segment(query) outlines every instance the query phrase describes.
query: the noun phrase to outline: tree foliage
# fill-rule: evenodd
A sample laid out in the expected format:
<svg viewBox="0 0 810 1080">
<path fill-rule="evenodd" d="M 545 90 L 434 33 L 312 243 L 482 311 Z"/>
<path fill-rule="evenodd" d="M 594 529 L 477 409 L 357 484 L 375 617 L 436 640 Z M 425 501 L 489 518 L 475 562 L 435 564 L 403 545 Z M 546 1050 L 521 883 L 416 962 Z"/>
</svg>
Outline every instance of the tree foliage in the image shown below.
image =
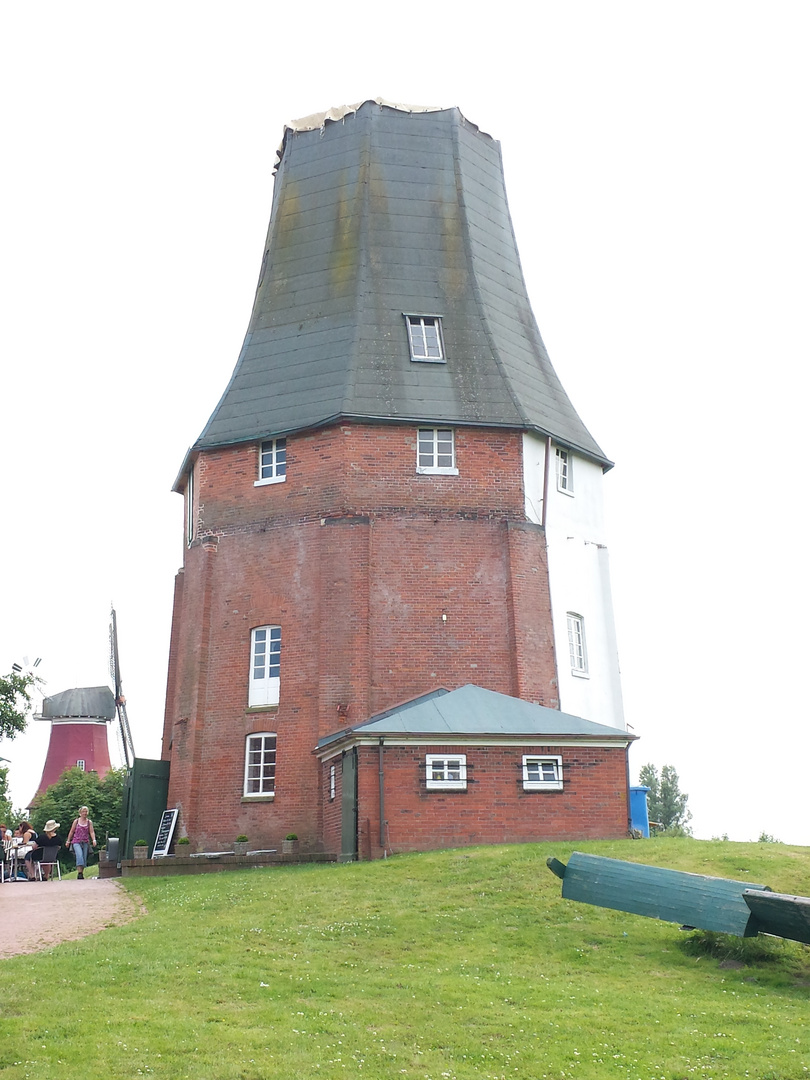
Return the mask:
<svg viewBox="0 0 810 1080">
<path fill-rule="evenodd" d="M 0 736 L 12 739 L 25 729 L 31 706 L 32 692 L 38 681 L 32 674 L 12 672 L 6 676 L 0 676 Z"/>
<path fill-rule="evenodd" d="M 61 824 L 60 831 L 66 839 L 72 821 L 78 817 L 80 806 L 87 805 L 99 846 L 103 845 L 109 835 L 118 836 L 120 832 L 121 811 L 126 773 L 126 769 L 111 769 L 101 781 L 96 771 L 87 772 L 75 767 L 65 771 L 57 783 L 49 787 L 41 797 L 32 811 L 31 821 L 36 831 L 42 831 L 47 820 L 52 818 Z"/>
<path fill-rule="evenodd" d="M 10 797 L 8 791 L 8 767 L 0 767 L 0 822 L 4 823 L 8 826 L 16 824 L 15 817 Z"/>
<path fill-rule="evenodd" d="M 663 830 L 679 829 L 688 832 L 687 824 L 693 815 L 687 806 L 688 795 L 680 791 L 678 774 L 672 765 L 663 765 L 660 774 L 654 765 L 648 764 L 640 769 L 639 778 L 640 784 L 650 789 L 647 795 L 649 818 L 651 823 L 655 823 Z"/>
</svg>

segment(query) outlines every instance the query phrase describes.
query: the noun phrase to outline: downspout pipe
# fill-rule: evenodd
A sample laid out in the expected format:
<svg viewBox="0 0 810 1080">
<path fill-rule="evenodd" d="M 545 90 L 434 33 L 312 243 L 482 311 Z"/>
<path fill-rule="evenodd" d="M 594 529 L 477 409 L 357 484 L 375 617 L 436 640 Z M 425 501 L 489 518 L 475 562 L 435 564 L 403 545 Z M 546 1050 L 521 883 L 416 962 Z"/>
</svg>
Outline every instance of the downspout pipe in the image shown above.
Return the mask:
<svg viewBox="0 0 810 1080">
<path fill-rule="evenodd" d="M 549 477 L 552 443 L 551 436 L 547 436 L 546 443 L 544 467 L 543 487 L 541 521 L 541 525 L 544 530 L 546 526 Z"/>
<path fill-rule="evenodd" d="M 384 739 L 380 737 L 378 745 L 379 771 L 379 811 L 380 831 L 379 842 L 384 854 L 386 851 L 385 828 L 385 806 L 384 783 Z"/>
</svg>

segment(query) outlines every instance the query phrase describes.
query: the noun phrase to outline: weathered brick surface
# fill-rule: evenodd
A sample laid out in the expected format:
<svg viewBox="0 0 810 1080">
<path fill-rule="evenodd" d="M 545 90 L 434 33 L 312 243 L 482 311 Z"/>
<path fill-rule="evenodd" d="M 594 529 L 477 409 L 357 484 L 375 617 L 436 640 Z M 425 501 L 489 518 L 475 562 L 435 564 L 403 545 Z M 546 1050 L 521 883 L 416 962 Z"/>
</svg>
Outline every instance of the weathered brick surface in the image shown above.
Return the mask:
<svg viewBox="0 0 810 1080">
<path fill-rule="evenodd" d="M 388 740 L 383 749 L 383 816 L 380 828 L 380 747 L 365 744 L 358 747 L 358 822 L 361 853 L 364 839 L 371 858 L 407 851 L 488 843 L 530 842 L 556 839 L 619 838 L 627 835 L 628 821 L 625 753 L 624 749 L 545 745 L 473 746 L 457 743 L 442 745 L 394 745 Z M 325 812 L 324 840 L 328 850 L 340 852 L 341 822 L 342 755 L 323 763 L 323 793 Z M 425 781 L 425 754 L 466 754 L 468 781 L 465 791 L 427 789 Z M 563 791 L 523 791 L 522 755 L 561 755 L 564 781 Z M 336 799 L 329 801 L 329 769 L 336 766 Z"/>
<path fill-rule="evenodd" d="M 245 832 L 256 847 L 278 847 L 288 831 L 299 833 L 304 850 L 340 851 L 340 774 L 335 802 L 323 795 L 329 768 L 322 772 L 314 751 L 318 739 L 442 684 L 450 689 L 469 683 L 556 707 L 556 683 L 544 532 L 523 517 L 521 434 L 487 429 L 456 429 L 457 477 L 416 475 L 416 426 L 343 424 L 288 439 L 287 481 L 256 488 L 258 444 L 205 451 L 196 464 L 196 533 L 176 588 L 163 753 L 172 760 L 169 804 L 181 808 L 181 825 L 196 844 L 215 848 Z M 398 849 L 441 846 L 451 837 L 522 838 L 530 826 L 513 818 L 543 801 L 511 791 L 472 813 L 478 786 L 465 799 L 416 796 L 417 804 L 397 811 Z M 282 626 L 281 690 L 278 708 L 249 710 L 247 700 L 251 628 L 271 623 Z M 250 802 L 242 799 L 246 735 L 261 731 L 278 733 L 276 798 Z M 571 835 L 616 835 L 614 805 L 582 785 L 569 796 L 581 810 L 561 810 L 569 794 L 548 801 Z M 379 854 L 379 813 L 372 810 L 373 793 L 364 792 L 360 816 L 360 853 Z M 360 782 L 376 788 L 376 765 Z"/>
</svg>

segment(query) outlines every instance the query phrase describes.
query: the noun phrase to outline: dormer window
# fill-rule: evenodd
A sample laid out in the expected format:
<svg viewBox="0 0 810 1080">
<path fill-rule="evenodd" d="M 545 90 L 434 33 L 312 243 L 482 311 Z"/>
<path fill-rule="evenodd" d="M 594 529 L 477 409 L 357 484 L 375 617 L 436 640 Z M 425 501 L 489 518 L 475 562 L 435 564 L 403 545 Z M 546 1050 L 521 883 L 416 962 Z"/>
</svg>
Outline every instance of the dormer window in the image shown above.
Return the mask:
<svg viewBox="0 0 810 1080">
<path fill-rule="evenodd" d="M 254 486 L 280 483 L 286 481 L 286 438 L 264 440 L 260 445 L 259 460 L 259 478 L 254 482 Z"/>
<path fill-rule="evenodd" d="M 405 315 L 411 356 L 411 360 L 423 362 L 445 362 L 441 328 L 441 317 L 435 316 Z"/>
</svg>

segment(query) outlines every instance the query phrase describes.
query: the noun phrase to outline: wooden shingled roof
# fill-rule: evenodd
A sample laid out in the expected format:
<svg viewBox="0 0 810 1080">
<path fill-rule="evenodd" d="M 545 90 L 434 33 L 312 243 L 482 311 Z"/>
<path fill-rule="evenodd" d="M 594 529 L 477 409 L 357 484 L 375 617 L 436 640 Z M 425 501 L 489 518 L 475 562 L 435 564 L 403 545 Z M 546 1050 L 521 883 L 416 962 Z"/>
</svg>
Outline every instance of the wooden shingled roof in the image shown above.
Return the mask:
<svg viewBox="0 0 810 1080">
<path fill-rule="evenodd" d="M 276 178 L 270 226 L 249 328 L 232 378 L 192 451 L 295 433 L 339 420 L 438 423 L 518 428 L 549 436 L 607 467 L 611 465 L 576 413 L 551 364 L 530 307 L 507 204 L 499 143 L 467 121 L 456 108 L 417 112 L 368 101 L 337 119 L 286 131 Z M 411 361 L 404 314 L 441 316 L 446 356 L 444 364 Z"/>
</svg>

